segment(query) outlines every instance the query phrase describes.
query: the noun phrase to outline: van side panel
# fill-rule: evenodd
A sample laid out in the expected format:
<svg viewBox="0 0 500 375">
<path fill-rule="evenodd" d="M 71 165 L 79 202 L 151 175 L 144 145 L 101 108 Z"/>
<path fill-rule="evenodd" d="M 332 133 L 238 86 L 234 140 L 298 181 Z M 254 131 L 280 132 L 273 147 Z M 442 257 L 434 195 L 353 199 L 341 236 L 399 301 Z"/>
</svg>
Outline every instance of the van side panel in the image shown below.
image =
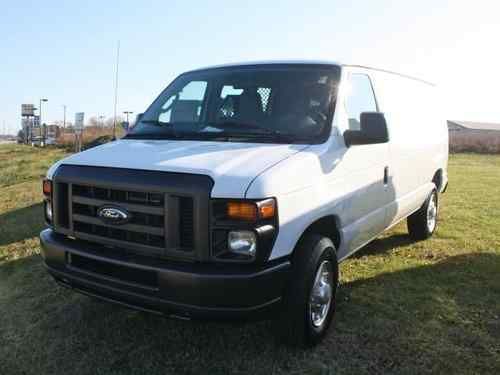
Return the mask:
<svg viewBox="0 0 500 375">
<path fill-rule="evenodd" d="M 372 71 L 374 86 L 379 103 L 380 111 L 384 113 L 389 127 L 390 141 L 389 147 L 391 156 L 390 175 L 394 189 L 395 200 L 387 212 L 389 225 L 396 223 L 418 209 L 422 204 L 432 188 L 431 182 L 436 171 L 441 170 L 446 177 L 446 172 L 448 156 L 448 136 L 446 123 L 440 114 L 439 107 L 440 103 L 435 87 L 424 82 L 384 72 Z"/>
</svg>

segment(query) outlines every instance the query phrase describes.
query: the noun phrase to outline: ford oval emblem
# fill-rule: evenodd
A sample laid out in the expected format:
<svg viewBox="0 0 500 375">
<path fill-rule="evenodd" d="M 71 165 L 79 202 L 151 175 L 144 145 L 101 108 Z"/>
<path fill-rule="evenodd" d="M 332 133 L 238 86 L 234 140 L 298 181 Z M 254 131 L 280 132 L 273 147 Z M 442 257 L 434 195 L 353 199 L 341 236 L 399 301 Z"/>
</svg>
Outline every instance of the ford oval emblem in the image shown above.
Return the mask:
<svg viewBox="0 0 500 375">
<path fill-rule="evenodd" d="M 119 225 L 127 223 L 130 220 L 131 216 L 127 210 L 114 206 L 101 206 L 97 211 L 97 216 L 103 221 L 110 224 Z"/>
</svg>

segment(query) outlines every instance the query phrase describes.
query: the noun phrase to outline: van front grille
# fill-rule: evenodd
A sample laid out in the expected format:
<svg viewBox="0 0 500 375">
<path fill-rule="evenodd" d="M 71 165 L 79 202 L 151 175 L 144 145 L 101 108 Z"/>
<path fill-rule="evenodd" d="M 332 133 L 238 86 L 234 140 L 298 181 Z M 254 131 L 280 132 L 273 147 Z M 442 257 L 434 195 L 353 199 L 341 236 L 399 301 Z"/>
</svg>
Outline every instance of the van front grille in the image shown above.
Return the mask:
<svg viewBox="0 0 500 375">
<path fill-rule="evenodd" d="M 164 195 L 155 193 L 119 190 L 100 187 L 72 184 L 72 211 L 73 227 L 76 237 L 82 234 L 120 241 L 122 244 L 128 242 L 161 249 L 165 248 Z M 126 209 L 131 217 L 126 224 L 118 225 L 108 224 L 100 219 L 97 214 L 99 207 L 110 205 Z"/>
<path fill-rule="evenodd" d="M 54 228 L 57 232 L 106 247 L 112 247 L 144 255 L 195 260 L 208 259 L 209 235 L 208 220 L 210 191 L 213 185 L 212 180 L 206 176 L 137 170 L 61 165 L 54 175 Z M 99 215 L 100 209 L 112 207 L 124 212 L 129 216 L 121 222 L 108 219 Z"/>
</svg>

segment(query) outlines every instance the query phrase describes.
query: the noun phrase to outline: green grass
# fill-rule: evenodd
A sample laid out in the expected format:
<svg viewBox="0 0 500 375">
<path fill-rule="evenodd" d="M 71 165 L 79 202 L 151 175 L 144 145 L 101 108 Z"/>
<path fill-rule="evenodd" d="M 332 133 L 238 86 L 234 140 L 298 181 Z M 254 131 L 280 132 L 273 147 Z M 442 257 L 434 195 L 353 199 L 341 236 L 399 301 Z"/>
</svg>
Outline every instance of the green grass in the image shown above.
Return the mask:
<svg viewBox="0 0 500 375">
<path fill-rule="evenodd" d="M 437 234 L 428 241 L 413 243 L 407 238 L 404 224 L 399 225 L 342 264 L 336 324 L 322 344 L 311 350 L 294 350 L 278 345 L 271 334 L 272 322 L 233 324 L 187 322 L 167 319 L 124 309 L 88 298 L 57 287 L 44 270 L 39 255 L 38 233 L 43 227 L 40 195 L 42 170 L 62 154 L 57 151 L 37 150 L 22 146 L 1 146 L 0 151 L 2 161 L 0 213 L 0 374 L 87 374 L 246 373 L 267 374 L 271 373 L 354 374 L 401 373 L 500 374 L 500 156 L 457 154 L 450 159 L 450 187 L 442 199 L 441 221 Z"/>
<path fill-rule="evenodd" d="M 60 159 L 64 154 L 61 149 L 53 148 L 31 148 L 28 150 L 26 146 L 10 145 L 0 145 L 0 163 L 1 167 L 0 180 L 0 188 L 6 187 L 18 184 L 22 182 L 31 181 L 45 174 L 48 168 L 54 161 Z"/>
</svg>

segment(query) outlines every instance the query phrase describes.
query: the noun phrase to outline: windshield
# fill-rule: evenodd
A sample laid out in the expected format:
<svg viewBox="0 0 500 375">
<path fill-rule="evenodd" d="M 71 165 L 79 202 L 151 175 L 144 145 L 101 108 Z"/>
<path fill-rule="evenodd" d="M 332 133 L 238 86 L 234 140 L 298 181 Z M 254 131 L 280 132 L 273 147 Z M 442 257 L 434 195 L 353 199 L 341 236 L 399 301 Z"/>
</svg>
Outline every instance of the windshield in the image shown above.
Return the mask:
<svg viewBox="0 0 500 375">
<path fill-rule="evenodd" d="M 340 71 L 337 66 L 317 65 L 256 65 L 242 67 L 209 69 L 187 73 L 177 78 L 152 104 L 125 138 L 216 140 L 285 143 L 320 143 L 326 140 L 330 132 Z"/>
</svg>

